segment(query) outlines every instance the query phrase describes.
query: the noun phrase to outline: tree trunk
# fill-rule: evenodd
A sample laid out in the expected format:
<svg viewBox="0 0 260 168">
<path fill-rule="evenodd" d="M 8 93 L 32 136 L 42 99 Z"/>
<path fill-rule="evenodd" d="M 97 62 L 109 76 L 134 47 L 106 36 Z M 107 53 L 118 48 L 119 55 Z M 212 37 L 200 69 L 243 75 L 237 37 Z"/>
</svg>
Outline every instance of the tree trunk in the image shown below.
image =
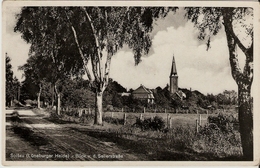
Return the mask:
<svg viewBox="0 0 260 168">
<path fill-rule="evenodd" d="M 243 156 L 245 160 L 252 161 L 253 159 L 253 114 L 251 105 L 250 101 L 251 97 L 250 95 L 253 78 L 253 40 L 250 47 L 246 48 L 241 42 L 234 32 L 232 23 L 234 18 L 232 16 L 234 8 L 223 8 L 223 16 L 224 24 L 229 52 L 229 57 L 231 68 L 232 75 L 238 86 L 238 102 L 239 110 L 238 108 L 239 123 L 241 140 L 243 151 Z M 242 50 L 246 57 L 246 62 L 244 67 L 244 71 L 241 70 L 239 63 L 237 52 L 237 46 Z"/>
<path fill-rule="evenodd" d="M 37 95 L 37 107 L 40 109 L 41 108 L 40 103 L 40 98 L 42 89 L 41 85 L 39 85 L 40 89 Z"/>
<path fill-rule="evenodd" d="M 102 114 L 103 110 L 102 106 L 103 98 L 103 92 L 96 92 L 95 97 L 95 107 L 96 105 L 95 110 L 95 117 L 94 124 L 96 125 L 100 125 L 104 124 L 102 122 Z"/>
<path fill-rule="evenodd" d="M 56 110 L 56 114 L 61 115 L 60 110 L 61 104 L 60 97 L 60 93 L 57 93 L 57 101 Z"/>
<path fill-rule="evenodd" d="M 40 105 L 40 91 L 37 95 L 37 108 L 41 108 Z"/>
<path fill-rule="evenodd" d="M 61 102 L 60 98 L 61 100 L 60 95 L 60 94 L 58 90 L 57 91 L 57 87 L 55 84 L 54 87 L 56 98 L 56 114 L 59 115 L 60 115 Z"/>
<path fill-rule="evenodd" d="M 247 85 L 242 82 L 241 82 L 238 87 L 239 114 L 239 123 L 240 129 L 241 141 L 243 149 L 243 153 L 244 157 L 245 160 L 252 161 L 253 159 L 253 114 L 250 99 L 251 99 L 250 92 L 250 86 Z"/>
<path fill-rule="evenodd" d="M 51 100 L 51 108 L 53 108 L 55 100 L 54 86 L 52 84 L 51 87 L 51 91 L 52 95 Z"/>
</svg>

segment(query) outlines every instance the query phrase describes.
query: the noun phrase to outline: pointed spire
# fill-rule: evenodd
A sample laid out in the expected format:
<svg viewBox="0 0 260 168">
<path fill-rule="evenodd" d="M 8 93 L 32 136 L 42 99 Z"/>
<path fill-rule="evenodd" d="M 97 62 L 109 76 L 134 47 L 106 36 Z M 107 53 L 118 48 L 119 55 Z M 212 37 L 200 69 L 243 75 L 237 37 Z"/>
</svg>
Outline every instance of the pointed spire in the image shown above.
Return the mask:
<svg viewBox="0 0 260 168">
<path fill-rule="evenodd" d="M 170 76 L 177 76 L 177 71 L 175 62 L 174 55 L 173 56 L 172 67 Z"/>
</svg>

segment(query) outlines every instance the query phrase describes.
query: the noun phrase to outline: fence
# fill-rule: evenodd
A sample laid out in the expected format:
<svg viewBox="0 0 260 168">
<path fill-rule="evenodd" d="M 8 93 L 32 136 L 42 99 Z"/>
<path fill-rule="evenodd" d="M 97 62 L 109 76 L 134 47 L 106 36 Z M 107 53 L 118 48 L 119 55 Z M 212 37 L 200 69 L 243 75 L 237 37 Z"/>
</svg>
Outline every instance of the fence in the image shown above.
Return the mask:
<svg viewBox="0 0 260 168">
<path fill-rule="evenodd" d="M 200 129 L 198 128 L 207 124 L 207 119 L 209 114 L 182 114 L 162 113 L 140 113 L 114 112 L 105 112 L 103 116 L 105 117 L 124 120 L 124 124 L 134 124 L 137 118 L 141 119 L 142 120 L 149 118 L 153 118 L 156 116 L 160 116 L 165 122 L 167 128 L 173 128 L 174 126 L 183 125 L 188 125 L 197 129 Z"/>
<path fill-rule="evenodd" d="M 168 113 L 185 114 L 203 114 L 214 113 L 214 110 L 206 110 L 208 109 L 202 110 L 203 109 L 198 110 L 194 109 L 194 110 L 187 109 L 169 108 L 149 108 L 145 107 L 141 108 L 134 108 L 125 107 L 121 108 L 116 108 L 110 109 L 108 108 L 104 108 L 104 112 L 122 112 L 139 113 Z"/>
<path fill-rule="evenodd" d="M 196 132 L 199 132 L 199 129 L 204 126 L 208 124 L 208 116 L 211 115 L 216 115 L 214 114 L 208 114 L 211 112 L 207 110 L 196 110 L 196 112 L 191 114 L 192 113 L 185 112 L 187 113 L 177 113 L 180 111 L 176 110 L 175 109 L 175 113 L 169 109 L 160 110 L 151 112 L 149 108 L 148 111 L 145 107 L 141 113 L 131 112 L 128 111 L 130 110 L 125 110 L 125 108 L 123 108 L 119 111 L 108 111 L 103 113 L 103 117 L 108 117 L 116 119 L 116 118 L 122 120 L 124 125 L 129 124 L 134 124 L 137 118 L 143 119 L 148 118 L 152 118 L 156 116 L 158 116 L 162 117 L 166 124 L 167 129 L 168 128 L 172 128 L 177 125 L 182 125 L 186 124 L 189 125 L 194 128 Z M 81 117 L 87 115 L 95 116 L 95 109 L 93 108 L 70 108 L 66 107 L 68 108 L 62 108 L 61 111 L 66 114 L 70 116 Z"/>
<path fill-rule="evenodd" d="M 103 108 L 103 112 L 118 112 L 137 113 L 166 113 L 185 114 L 208 114 L 213 113 L 217 110 L 197 109 L 192 109 L 194 110 L 187 109 L 169 108 L 149 108 L 145 107 L 139 108 L 134 108 L 124 107 L 122 108 Z M 65 107 L 61 108 L 61 111 L 66 112 L 74 112 L 78 111 L 78 113 L 83 113 L 81 112 L 88 113 L 94 113 L 95 109 L 96 108 L 91 107 L 87 108 L 78 108 Z"/>
</svg>

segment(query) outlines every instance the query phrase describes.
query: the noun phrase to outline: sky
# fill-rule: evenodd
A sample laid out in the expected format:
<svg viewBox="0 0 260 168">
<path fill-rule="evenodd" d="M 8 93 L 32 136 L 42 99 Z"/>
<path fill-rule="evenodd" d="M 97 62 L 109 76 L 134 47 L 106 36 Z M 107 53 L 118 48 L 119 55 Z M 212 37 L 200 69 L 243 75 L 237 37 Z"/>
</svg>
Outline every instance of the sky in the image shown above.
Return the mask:
<svg viewBox="0 0 260 168">
<path fill-rule="evenodd" d="M 192 23 L 184 19 L 184 10 L 180 10 L 174 15 L 170 15 L 164 19 L 157 21 L 151 34 L 152 38 L 152 46 L 148 55 L 142 57 L 142 61 L 139 65 L 135 66 L 133 54 L 128 48 L 124 48 L 116 53 L 112 58 L 110 76 L 112 78 L 128 89 L 132 88 L 135 89 L 141 84 L 151 89 L 155 88 L 159 86 L 163 88 L 169 83 L 169 78 L 173 56 L 174 56 L 177 68 L 179 87 L 188 89 L 197 90 L 205 94 L 210 93 L 217 94 L 226 90 L 237 90 L 237 86 L 231 75 L 227 44 L 223 28 L 216 37 L 211 40 L 211 47 L 207 52 L 205 43 L 198 40 L 197 35 L 198 31 L 194 27 Z M 18 66 L 23 65 L 28 57 L 28 53 L 30 45 L 25 43 L 21 38 L 21 34 L 12 32 L 16 21 L 15 14 L 19 13 L 20 8 L 14 7 L 10 7 L 5 12 L 7 17 L 6 26 L 6 38 L 8 39 L 3 50 L 8 53 L 12 60 L 11 61 L 15 75 L 20 81 L 24 80 L 22 77 L 22 72 L 17 70 Z M 244 59 L 241 51 L 239 51 L 241 65 L 243 66 Z"/>
</svg>

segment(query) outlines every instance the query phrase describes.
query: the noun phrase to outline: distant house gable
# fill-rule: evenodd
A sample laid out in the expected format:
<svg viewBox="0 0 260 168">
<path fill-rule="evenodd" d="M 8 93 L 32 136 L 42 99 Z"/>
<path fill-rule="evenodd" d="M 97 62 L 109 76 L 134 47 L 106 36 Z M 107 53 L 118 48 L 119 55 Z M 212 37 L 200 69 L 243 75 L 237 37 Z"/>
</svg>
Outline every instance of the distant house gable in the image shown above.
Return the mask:
<svg viewBox="0 0 260 168">
<path fill-rule="evenodd" d="M 154 97 L 153 92 L 149 89 L 142 85 L 139 86 L 141 87 L 139 87 L 135 90 L 132 92 L 133 98 L 147 100 L 148 103 L 154 103 Z"/>
</svg>

